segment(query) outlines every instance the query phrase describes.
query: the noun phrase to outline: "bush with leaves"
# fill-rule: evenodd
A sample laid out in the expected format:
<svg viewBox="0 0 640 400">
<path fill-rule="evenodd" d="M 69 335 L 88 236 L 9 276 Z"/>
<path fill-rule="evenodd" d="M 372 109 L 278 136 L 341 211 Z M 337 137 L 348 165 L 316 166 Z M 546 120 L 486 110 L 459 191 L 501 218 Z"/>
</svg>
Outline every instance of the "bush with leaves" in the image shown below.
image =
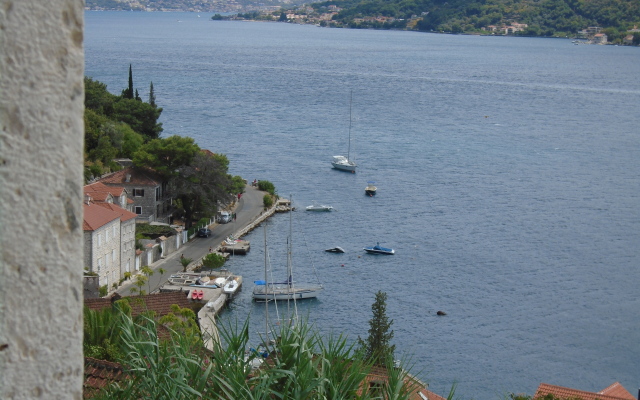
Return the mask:
<svg viewBox="0 0 640 400">
<path fill-rule="evenodd" d="M 213 269 L 221 268 L 225 263 L 227 259 L 223 256 L 219 254 L 215 253 L 208 253 L 202 260 L 202 265 L 204 268 Z"/>
</svg>

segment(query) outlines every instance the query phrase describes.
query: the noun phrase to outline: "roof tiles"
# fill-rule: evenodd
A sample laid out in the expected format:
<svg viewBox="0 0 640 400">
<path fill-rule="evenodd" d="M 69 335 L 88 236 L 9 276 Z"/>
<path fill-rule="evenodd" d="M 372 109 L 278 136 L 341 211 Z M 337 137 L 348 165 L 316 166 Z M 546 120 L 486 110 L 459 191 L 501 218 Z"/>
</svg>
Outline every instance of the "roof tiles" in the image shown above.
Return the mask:
<svg viewBox="0 0 640 400">
<path fill-rule="evenodd" d="M 600 392 L 590 392 L 542 383 L 539 386 L 533 399 L 538 399 L 550 394 L 560 399 L 583 400 L 636 400 L 634 396 L 629 393 L 624 387 L 617 382 Z"/>
</svg>

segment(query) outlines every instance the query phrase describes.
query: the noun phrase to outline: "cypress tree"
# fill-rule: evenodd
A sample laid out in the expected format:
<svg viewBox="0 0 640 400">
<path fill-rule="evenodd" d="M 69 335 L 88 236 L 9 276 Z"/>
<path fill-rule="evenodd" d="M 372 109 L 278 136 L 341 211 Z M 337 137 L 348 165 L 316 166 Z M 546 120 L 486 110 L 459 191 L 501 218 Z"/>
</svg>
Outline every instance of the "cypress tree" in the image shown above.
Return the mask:
<svg viewBox="0 0 640 400">
<path fill-rule="evenodd" d="M 132 68 L 131 64 L 130 63 L 129 72 L 129 78 L 128 85 L 129 83 L 128 90 L 129 96 L 128 98 L 132 99 L 133 97 L 133 92 L 134 94 L 133 87 Z"/>
<path fill-rule="evenodd" d="M 381 291 L 377 291 L 375 301 L 372 306 L 373 317 L 369 322 L 370 327 L 369 331 L 369 335 L 366 341 L 358 337 L 358 342 L 360 347 L 366 360 L 370 360 L 377 364 L 384 364 L 393 360 L 395 349 L 395 345 L 390 345 L 390 342 L 394 335 L 393 330 L 389 330 L 394 320 L 389 320 L 386 314 L 386 304 L 387 294 Z"/>
<path fill-rule="evenodd" d="M 122 93 L 122 97 L 129 99 L 133 99 L 134 97 L 133 81 L 132 74 L 132 67 L 130 63 L 129 71 L 129 75 L 128 88 L 123 90 Z"/>
<path fill-rule="evenodd" d="M 155 96 L 154 89 L 152 81 L 150 84 L 149 97 L 149 104 L 154 107 L 156 107 L 155 98 Z"/>
<path fill-rule="evenodd" d="M 142 101 L 140 97 L 137 89 L 135 89 L 135 99 L 139 101 Z"/>
</svg>

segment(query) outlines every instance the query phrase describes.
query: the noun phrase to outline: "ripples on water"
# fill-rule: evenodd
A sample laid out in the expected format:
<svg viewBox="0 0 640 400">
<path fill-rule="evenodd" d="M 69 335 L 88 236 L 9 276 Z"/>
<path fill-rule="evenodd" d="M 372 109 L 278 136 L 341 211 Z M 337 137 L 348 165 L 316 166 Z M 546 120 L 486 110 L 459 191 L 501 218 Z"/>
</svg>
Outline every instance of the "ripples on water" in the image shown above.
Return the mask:
<svg viewBox="0 0 640 400">
<path fill-rule="evenodd" d="M 232 174 L 272 181 L 284 198 L 291 194 L 300 210 L 314 200 L 332 205 L 337 211 L 327 214 L 298 211 L 293 214 L 295 271 L 300 280 L 313 278 L 309 266 L 312 261 L 326 288 L 319 298 L 298 305 L 322 331 L 346 332 L 351 339 L 366 335 L 376 290 L 386 291 L 398 353 L 411 353 L 416 372 L 443 396 L 457 380 L 460 398 L 495 399 L 510 391 L 532 394 L 541 381 L 595 392 L 618 380 L 630 391 L 636 390 L 639 360 L 637 310 L 640 155 L 637 106 L 640 102 L 638 48 L 603 46 L 572 46 L 568 40 L 455 36 L 396 32 L 326 29 L 286 24 L 215 22 L 189 14 L 86 13 L 86 74 L 107 84 L 114 94 L 126 86 L 128 62 L 133 64 L 135 86 L 145 99 L 149 81 L 153 81 L 166 133 L 194 137 L 200 146 L 229 156 Z M 262 330 L 263 305 L 250 302 L 251 281 L 263 276 L 263 231 L 251 232 L 252 252 L 228 262 L 229 269 L 244 276 L 246 285 L 221 319 L 251 317 L 254 331 Z M 284 267 L 288 216 L 280 214 L 269 221 L 268 236 L 274 270 Z M 346 152 L 349 117 L 349 92 L 354 90 L 352 148 L 360 169 L 355 175 L 330 170 L 330 156 Z M 361 248 L 378 242 L 396 249 L 395 257 L 366 256 Z M 379 189 L 375 199 L 363 195 L 367 180 L 375 180 Z M 330 255 L 322 250 L 339 244 L 347 253 Z M 447 310 L 447 317 L 435 317 L 436 310 Z"/>
</svg>

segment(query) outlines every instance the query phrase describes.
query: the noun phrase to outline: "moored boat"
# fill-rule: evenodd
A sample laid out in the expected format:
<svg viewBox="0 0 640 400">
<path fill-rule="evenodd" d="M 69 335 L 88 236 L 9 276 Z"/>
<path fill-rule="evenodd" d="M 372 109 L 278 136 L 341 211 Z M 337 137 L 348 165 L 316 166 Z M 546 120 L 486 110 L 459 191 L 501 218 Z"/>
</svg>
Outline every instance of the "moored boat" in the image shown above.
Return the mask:
<svg viewBox="0 0 640 400">
<path fill-rule="evenodd" d="M 391 255 L 395 254 L 395 250 L 391 248 L 387 248 L 380 246 L 378 242 L 375 246 L 367 247 L 364 248 L 365 251 L 371 254 L 380 254 Z"/>
<path fill-rule="evenodd" d="M 377 187 L 374 184 L 376 183 L 373 181 L 368 181 L 368 183 L 366 187 L 365 188 L 365 193 L 369 196 L 373 196 L 375 195 L 377 191 Z"/>
<path fill-rule="evenodd" d="M 306 210 L 309 211 L 332 211 L 333 209 L 333 207 L 329 205 L 326 205 L 318 204 L 314 201 L 313 200 L 313 204 L 309 206 L 306 207 Z"/>
</svg>

